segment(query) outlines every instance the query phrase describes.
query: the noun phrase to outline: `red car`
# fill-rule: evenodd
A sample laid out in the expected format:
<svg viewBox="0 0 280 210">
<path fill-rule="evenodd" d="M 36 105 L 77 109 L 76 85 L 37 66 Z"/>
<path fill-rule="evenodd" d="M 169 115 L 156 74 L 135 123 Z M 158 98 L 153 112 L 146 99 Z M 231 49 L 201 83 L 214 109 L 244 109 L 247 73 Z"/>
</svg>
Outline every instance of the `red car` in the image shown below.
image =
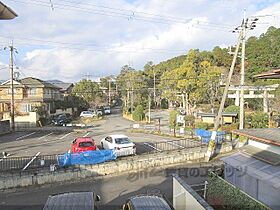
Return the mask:
<svg viewBox="0 0 280 210">
<path fill-rule="evenodd" d="M 89 137 L 79 137 L 75 139 L 72 143 L 71 149 L 72 153 L 77 153 L 86 151 L 95 150 L 97 149 L 97 146 L 95 144 L 94 140 L 93 140 Z"/>
</svg>

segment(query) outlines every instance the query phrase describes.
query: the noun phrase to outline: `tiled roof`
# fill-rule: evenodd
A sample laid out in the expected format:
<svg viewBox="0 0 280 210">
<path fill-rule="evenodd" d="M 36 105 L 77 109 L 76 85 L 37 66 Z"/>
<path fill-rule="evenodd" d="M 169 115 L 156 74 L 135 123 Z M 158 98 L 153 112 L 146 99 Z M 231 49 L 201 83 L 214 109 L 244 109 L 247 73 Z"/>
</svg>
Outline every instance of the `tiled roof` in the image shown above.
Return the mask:
<svg viewBox="0 0 280 210">
<path fill-rule="evenodd" d="M 60 88 L 51 84 L 47 82 L 36 78 L 29 77 L 25 78 L 24 78 L 19 81 L 24 85 L 28 87 L 46 87 L 56 89 L 60 89 Z"/>
<path fill-rule="evenodd" d="M 280 146 L 280 129 L 278 128 L 263 128 L 261 129 L 250 129 L 236 130 L 232 132 L 232 133 L 248 137 L 255 140 L 264 142 L 266 143 L 275 145 Z"/>
</svg>

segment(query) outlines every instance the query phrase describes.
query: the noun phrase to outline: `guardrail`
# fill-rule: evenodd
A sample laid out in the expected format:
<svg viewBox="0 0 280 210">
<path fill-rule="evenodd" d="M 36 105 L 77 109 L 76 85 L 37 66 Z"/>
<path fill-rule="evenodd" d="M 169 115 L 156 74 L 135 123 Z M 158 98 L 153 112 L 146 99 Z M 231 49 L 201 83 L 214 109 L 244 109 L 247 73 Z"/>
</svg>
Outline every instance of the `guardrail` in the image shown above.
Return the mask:
<svg viewBox="0 0 280 210">
<path fill-rule="evenodd" d="M 43 168 L 50 168 L 51 165 L 57 165 L 57 155 L 38 155 L 38 156 L 18 157 L 14 157 L 0 158 L 0 174 L 1 172 L 14 171 L 20 171 L 36 169 Z"/>
</svg>

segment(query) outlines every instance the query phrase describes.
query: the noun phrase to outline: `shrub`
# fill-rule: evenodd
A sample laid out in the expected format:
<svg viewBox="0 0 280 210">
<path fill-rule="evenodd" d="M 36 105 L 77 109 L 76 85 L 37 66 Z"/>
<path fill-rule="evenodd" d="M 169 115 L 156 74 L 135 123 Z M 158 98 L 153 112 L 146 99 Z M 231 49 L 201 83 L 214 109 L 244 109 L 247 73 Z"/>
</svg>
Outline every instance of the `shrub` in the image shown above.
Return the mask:
<svg viewBox="0 0 280 210">
<path fill-rule="evenodd" d="M 173 127 L 176 126 L 176 120 L 178 113 L 178 111 L 176 110 L 172 110 L 169 114 L 169 123 L 171 128 L 175 128 Z"/>
<path fill-rule="evenodd" d="M 195 117 L 192 115 L 186 115 L 185 118 L 186 125 L 191 126 L 193 126 L 195 122 Z"/>
<path fill-rule="evenodd" d="M 166 99 L 162 99 L 161 102 L 161 109 L 168 109 L 168 100 Z"/>
<path fill-rule="evenodd" d="M 208 123 L 202 122 L 196 122 L 195 124 L 195 128 L 204 129 L 206 130 L 210 127 Z"/>
<path fill-rule="evenodd" d="M 249 123 L 251 128 L 266 128 L 268 127 L 269 117 L 267 113 L 259 112 L 255 112 L 257 113 L 254 113 L 250 115 L 246 116 L 246 122 Z"/>
<path fill-rule="evenodd" d="M 226 107 L 224 111 L 226 113 L 238 113 L 239 116 L 240 110 L 239 106 L 231 105 L 227 107 Z"/>
<path fill-rule="evenodd" d="M 132 114 L 132 116 L 133 120 L 137 121 L 141 121 L 143 120 L 145 116 L 144 111 L 144 109 L 142 105 L 138 105 Z"/>
</svg>

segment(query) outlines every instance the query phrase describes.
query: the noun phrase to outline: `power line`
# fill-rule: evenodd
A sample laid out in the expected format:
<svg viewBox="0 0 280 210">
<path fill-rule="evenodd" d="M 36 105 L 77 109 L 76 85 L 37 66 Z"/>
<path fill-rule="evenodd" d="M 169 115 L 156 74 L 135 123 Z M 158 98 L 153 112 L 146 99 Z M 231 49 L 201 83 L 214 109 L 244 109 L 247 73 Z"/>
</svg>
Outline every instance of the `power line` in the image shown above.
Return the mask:
<svg viewBox="0 0 280 210">
<path fill-rule="evenodd" d="M 166 24 L 174 23 L 183 24 L 189 24 L 192 19 L 190 18 L 182 18 L 162 15 L 135 11 L 109 7 L 84 3 L 84 5 L 90 5 L 96 7 L 100 7 L 106 9 L 110 9 L 108 10 L 98 10 L 91 8 L 83 7 L 75 5 L 71 5 L 75 3 L 76 2 L 74 2 L 62 0 L 58 3 L 52 3 L 54 4 L 56 8 L 64 10 L 79 11 L 100 15 L 123 18 L 129 20 L 139 20 L 143 21 L 159 23 Z M 49 7 L 49 2 L 46 2 L 38 0 L 29 0 L 29 2 L 25 2 L 18 0 L 10 0 L 12 1 L 20 3 L 28 4 L 32 4 L 47 7 Z M 212 23 L 207 21 L 199 21 L 202 22 L 206 23 L 210 26 L 213 25 L 220 28 L 227 27 L 231 27 L 228 25 L 221 24 L 216 23 Z M 123 11 L 128 13 L 115 12 L 118 11 Z M 62 2 L 66 2 L 66 4 L 64 3 L 60 3 Z"/>
</svg>

